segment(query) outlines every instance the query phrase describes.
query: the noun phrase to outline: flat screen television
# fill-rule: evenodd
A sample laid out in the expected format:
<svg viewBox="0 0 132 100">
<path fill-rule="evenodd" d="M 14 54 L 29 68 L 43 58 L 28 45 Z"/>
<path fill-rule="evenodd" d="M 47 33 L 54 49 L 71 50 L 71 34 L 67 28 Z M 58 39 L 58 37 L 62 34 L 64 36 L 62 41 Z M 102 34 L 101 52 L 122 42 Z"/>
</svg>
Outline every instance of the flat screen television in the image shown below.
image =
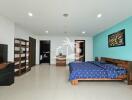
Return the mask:
<svg viewBox="0 0 132 100">
<path fill-rule="evenodd" d="M 8 54 L 8 45 L 2 44 L 0 44 L 0 63 L 6 63 L 7 62 Z"/>
</svg>

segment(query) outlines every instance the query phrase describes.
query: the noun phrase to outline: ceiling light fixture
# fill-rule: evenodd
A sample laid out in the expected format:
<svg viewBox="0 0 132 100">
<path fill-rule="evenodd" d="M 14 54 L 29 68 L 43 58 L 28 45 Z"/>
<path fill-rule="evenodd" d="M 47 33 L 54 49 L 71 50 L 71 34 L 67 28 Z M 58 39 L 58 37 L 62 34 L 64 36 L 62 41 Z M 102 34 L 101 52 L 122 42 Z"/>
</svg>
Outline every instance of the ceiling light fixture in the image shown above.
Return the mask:
<svg viewBox="0 0 132 100">
<path fill-rule="evenodd" d="M 34 15 L 30 12 L 29 11 L 28 16 L 32 17 Z"/>
<path fill-rule="evenodd" d="M 97 18 L 101 18 L 102 16 L 101 12 L 100 14 L 97 15 Z"/>
<path fill-rule="evenodd" d="M 68 17 L 70 15 L 68 13 L 64 13 L 63 15 L 64 17 Z"/>
<path fill-rule="evenodd" d="M 82 31 L 82 34 L 86 34 L 86 32 L 84 31 Z"/>
<path fill-rule="evenodd" d="M 44 32 L 47 34 L 50 32 L 48 30 Z"/>
</svg>

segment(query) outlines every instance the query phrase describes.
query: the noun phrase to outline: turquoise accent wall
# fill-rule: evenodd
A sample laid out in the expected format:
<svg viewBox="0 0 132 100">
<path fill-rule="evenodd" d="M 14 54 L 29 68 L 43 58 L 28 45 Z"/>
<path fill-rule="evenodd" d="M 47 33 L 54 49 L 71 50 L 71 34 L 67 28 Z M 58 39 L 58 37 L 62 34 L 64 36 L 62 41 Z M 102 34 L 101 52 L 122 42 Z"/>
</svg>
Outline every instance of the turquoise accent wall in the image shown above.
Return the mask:
<svg viewBox="0 0 132 100">
<path fill-rule="evenodd" d="M 93 42 L 93 48 L 94 46 L 93 51 L 94 49 L 93 53 L 94 57 L 106 57 L 119 59 L 126 60 L 132 60 L 132 16 L 130 17 L 129 18 L 106 30 L 100 33 L 95 36 L 94 35 Z M 125 29 L 126 34 L 125 32 L 125 34 L 126 46 L 114 47 L 109 48 L 108 45 L 108 35 L 118 31 L 122 29 Z"/>
</svg>

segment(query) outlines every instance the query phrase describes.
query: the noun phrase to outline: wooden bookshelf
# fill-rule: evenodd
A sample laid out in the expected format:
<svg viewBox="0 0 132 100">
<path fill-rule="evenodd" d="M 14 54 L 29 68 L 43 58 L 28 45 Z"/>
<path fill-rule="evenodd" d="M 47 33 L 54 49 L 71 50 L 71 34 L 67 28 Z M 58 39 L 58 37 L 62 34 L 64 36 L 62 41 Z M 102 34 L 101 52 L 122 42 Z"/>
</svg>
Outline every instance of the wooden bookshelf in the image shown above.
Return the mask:
<svg viewBox="0 0 132 100">
<path fill-rule="evenodd" d="M 14 43 L 14 55 L 15 69 L 15 75 L 18 76 L 19 76 L 29 71 L 30 71 L 31 67 L 30 69 L 29 62 L 29 41 L 23 39 L 17 38 L 15 38 Z"/>
</svg>

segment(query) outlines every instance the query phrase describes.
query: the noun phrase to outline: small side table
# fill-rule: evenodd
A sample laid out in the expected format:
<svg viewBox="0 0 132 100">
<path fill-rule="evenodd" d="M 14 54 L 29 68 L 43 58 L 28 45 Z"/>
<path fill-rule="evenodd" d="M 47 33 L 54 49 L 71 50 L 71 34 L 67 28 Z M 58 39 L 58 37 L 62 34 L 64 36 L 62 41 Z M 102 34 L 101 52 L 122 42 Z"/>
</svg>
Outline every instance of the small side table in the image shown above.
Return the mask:
<svg viewBox="0 0 132 100">
<path fill-rule="evenodd" d="M 66 55 L 62 55 L 60 56 L 56 56 L 56 66 L 66 66 Z"/>
</svg>

